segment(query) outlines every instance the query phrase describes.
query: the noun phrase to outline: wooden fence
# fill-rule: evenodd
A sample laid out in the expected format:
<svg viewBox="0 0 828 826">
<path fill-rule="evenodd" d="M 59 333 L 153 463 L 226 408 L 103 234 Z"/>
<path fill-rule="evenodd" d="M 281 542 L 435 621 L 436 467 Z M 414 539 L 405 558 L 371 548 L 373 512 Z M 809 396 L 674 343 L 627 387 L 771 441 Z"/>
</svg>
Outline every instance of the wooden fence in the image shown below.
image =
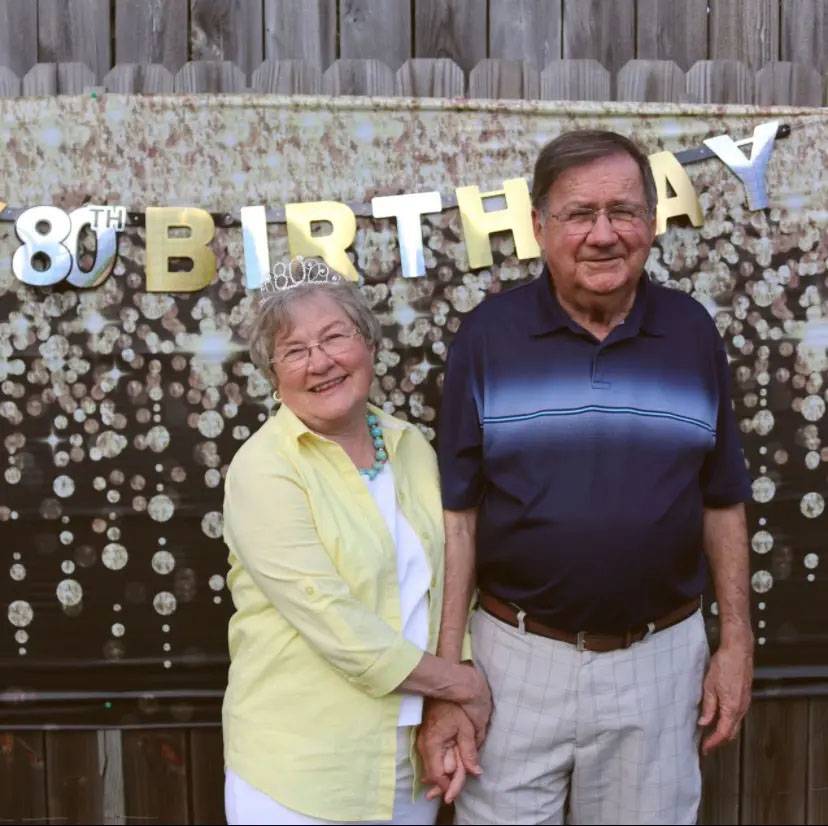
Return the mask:
<svg viewBox="0 0 828 826">
<path fill-rule="evenodd" d="M 0 733 L 0 822 L 125 823 L 145 824 L 162 823 L 223 823 L 223 777 L 220 730 L 216 727 L 181 729 L 141 729 L 94 731 L 17 731 Z M 828 824 L 828 698 L 755 700 L 738 741 L 703 761 L 704 789 L 700 822 L 704 824 Z"/>
<path fill-rule="evenodd" d="M 304 0 L 0 0 L 0 95 L 78 93 L 99 86 L 114 92 L 239 92 L 437 96 L 448 97 L 608 100 L 821 105 L 826 101 L 828 0 Z"/>
</svg>

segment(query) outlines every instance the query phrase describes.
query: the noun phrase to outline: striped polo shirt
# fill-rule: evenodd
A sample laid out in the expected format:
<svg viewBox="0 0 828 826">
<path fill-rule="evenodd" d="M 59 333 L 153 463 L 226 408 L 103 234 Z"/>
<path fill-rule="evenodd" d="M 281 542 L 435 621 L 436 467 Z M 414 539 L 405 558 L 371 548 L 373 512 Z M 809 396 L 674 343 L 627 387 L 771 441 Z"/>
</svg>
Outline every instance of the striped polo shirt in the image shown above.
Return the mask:
<svg viewBox="0 0 828 826">
<path fill-rule="evenodd" d="M 477 533 L 478 586 L 550 625 L 572 631 L 613 632 L 638 627 L 702 593 L 708 578 L 701 536 L 704 508 L 729 506 L 749 499 L 750 485 L 731 402 L 728 364 L 721 337 L 705 309 L 688 295 L 653 284 L 643 275 L 629 316 L 601 342 L 571 319 L 558 302 L 547 270 L 537 280 L 487 299 L 465 319 L 449 353 L 440 420 L 439 451 L 444 508 L 455 511 L 479 506 Z"/>
</svg>

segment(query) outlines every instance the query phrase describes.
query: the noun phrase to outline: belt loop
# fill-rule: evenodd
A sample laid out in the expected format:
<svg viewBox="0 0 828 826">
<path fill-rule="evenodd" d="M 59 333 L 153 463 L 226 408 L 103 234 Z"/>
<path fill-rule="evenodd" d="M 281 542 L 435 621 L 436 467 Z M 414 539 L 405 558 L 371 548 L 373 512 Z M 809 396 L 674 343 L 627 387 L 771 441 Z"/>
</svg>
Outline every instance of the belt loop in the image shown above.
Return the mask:
<svg viewBox="0 0 828 826">
<path fill-rule="evenodd" d="M 521 609 L 518 609 L 516 618 L 518 623 L 518 629 L 520 633 L 524 634 L 526 633 L 525 622 L 526 612 Z"/>
<path fill-rule="evenodd" d="M 646 631 L 642 641 L 646 639 L 656 631 L 656 627 L 654 622 L 648 622 Z"/>
<path fill-rule="evenodd" d="M 586 631 L 578 631 L 576 637 L 576 650 L 579 652 L 583 652 L 585 649 L 585 639 Z"/>
</svg>

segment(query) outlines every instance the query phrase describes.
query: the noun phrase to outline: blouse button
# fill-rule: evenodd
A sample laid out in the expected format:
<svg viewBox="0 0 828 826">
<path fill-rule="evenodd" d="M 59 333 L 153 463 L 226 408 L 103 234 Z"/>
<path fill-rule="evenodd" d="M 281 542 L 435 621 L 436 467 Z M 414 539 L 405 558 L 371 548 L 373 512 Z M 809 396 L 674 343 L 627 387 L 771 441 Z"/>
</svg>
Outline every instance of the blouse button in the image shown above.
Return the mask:
<svg viewBox="0 0 828 826">
<path fill-rule="evenodd" d="M 309 596 L 314 594 L 314 588 L 311 586 L 307 586 L 305 589 L 307 595 L 309 595 Z"/>
</svg>

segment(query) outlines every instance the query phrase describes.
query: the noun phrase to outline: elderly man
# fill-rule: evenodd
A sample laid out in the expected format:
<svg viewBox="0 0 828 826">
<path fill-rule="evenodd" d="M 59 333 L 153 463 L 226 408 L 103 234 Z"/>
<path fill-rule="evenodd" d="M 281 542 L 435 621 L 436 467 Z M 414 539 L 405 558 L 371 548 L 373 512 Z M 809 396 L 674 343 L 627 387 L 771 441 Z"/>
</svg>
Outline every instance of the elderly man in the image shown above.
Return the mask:
<svg viewBox="0 0 828 826">
<path fill-rule="evenodd" d="M 718 331 L 702 306 L 686 295 L 651 283 L 642 273 L 654 238 L 656 190 L 647 159 L 631 141 L 612 132 L 582 131 L 565 134 L 544 147 L 537 160 L 532 193 L 534 229 L 546 266 L 540 279 L 487 300 L 466 319 L 451 349 L 445 383 L 440 433 L 440 460 L 447 534 L 447 576 L 440 654 L 458 659 L 475 584 L 479 606 L 470 619 L 474 663 L 490 681 L 495 709 L 479 756 L 483 774 L 469 777 L 456 805 L 461 823 L 684 823 L 695 823 L 700 794 L 699 728 L 711 726 L 702 748 L 706 752 L 735 737 L 750 698 L 753 641 L 749 617 L 747 536 L 743 502 L 751 492 L 730 400 L 727 358 Z M 477 768 L 471 726 L 456 705 L 431 703 L 419 740 L 428 779 L 448 791 L 458 747 L 469 770 Z M 721 631 L 719 649 L 710 659 L 699 604 L 711 570 Z"/>
</svg>

